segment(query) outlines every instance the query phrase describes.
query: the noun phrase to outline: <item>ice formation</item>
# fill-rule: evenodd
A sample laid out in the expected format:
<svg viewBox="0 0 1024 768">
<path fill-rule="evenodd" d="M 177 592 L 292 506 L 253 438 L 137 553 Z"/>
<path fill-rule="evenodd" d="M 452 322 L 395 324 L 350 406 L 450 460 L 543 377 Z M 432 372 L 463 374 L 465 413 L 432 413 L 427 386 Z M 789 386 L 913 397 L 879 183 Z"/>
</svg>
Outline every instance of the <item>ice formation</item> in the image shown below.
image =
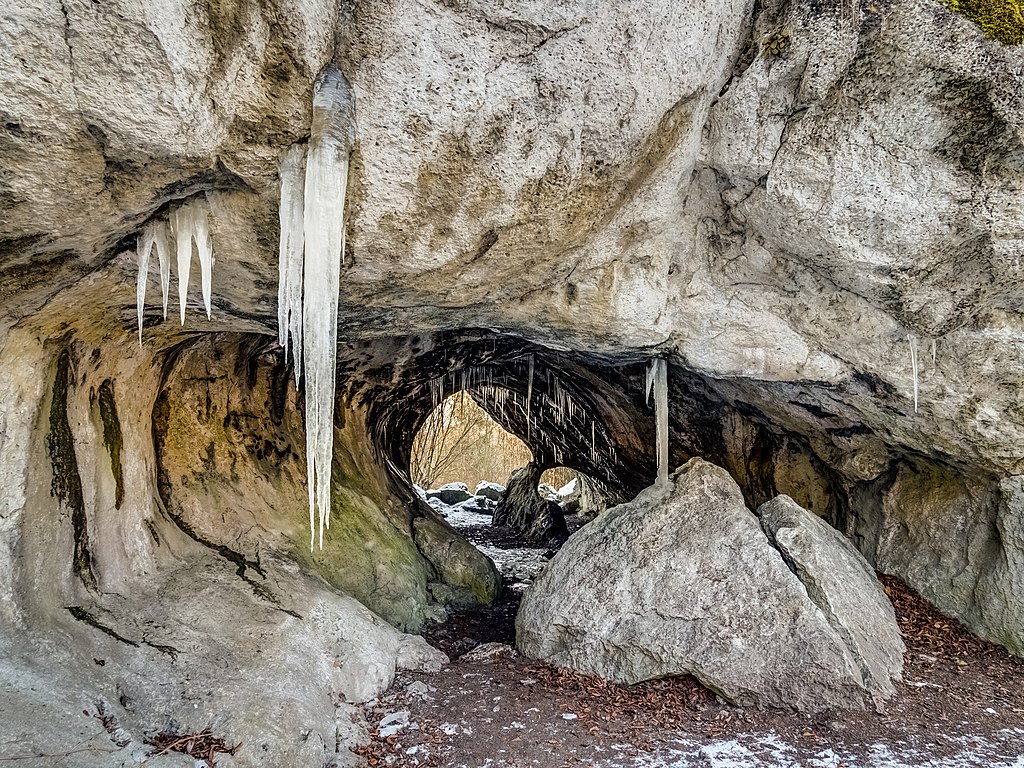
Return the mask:
<svg viewBox="0 0 1024 768">
<path fill-rule="evenodd" d="M 349 157 L 354 139 L 354 115 L 351 91 L 340 70 L 329 65 L 319 77 L 314 85 L 313 118 L 303 174 L 302 149 L 292 147 L 281 160 L 280 248 L 279 337 L 284 345 L 291 339 L 297 379 L 305 379 L 307 476 L 312 550 L 318 529 L 320 546 L 330 522 L 330 492 L 337 343 L 337 323 L 340 276 L 345 241 L 344 213 Z"/>
<path fill-rule="evenodd" d="M 527 432 L 527 437 L 530 437 L 532 429 L 532 401 L 533 385 L 535 369 L 535 360 L 534 355 L 530 354 L 528 361 L 527 394 L 526 412 Z"/>
<path fill-rule="evenodd" d="M 919 372 L 916 345 L 916 339 L 912 334 L 908 334 L 907 338 L 909 343 L 913 384 L 913 390 L 914 408 L 915 414 L 918 410 L 919 382 Z"/>
<path fill-rule="evenodd" d="M 667 482 L 669 458 L 668 449 L 668 400 L 667 361 L 662 358 L 651 360 L 647 370 L 646 385 L 648 402 L 653 388 L 655 400 L 656 430 L 658 473 L 658 482 Z"/>
<path fill-rule="evenodd" d="M 171 268 L 170 245 L 172 233 L 176 244 L 176 258 L 181 324 L 184 324 L 193 241 L 195 241 L 200 260 L 203 297 L 208 319 L 211 313 L 212 275 L 214 260 L 212 241 L 209 226 L 209 210 L 205 198 L 188 200 L 170 214 L 167 221 L 156 219 L 149 222 L 138 236 L 137 247 L 138 269 L 136 299 L 140 345 L 142 340 L 142 325 L 150 259 L 154 247 L 157 253 L 161 286 L 163 317 L 167 317 Z"/>
<path fill-rule="evenodd" d="M 137 247 L 138 268 L 137 285 L 137 310 L 138 328 L 140 347 L 142 343 L 143 317 L 150 259 L 152 251 L 156 249 L 160 270 L 161 287 L 163 296 L 163 312 L 166 319 L 169 276 L 169 234 L 166 223 L 161 220 L 154 220 L 147 224 L 138 238 Z"/>
<path fill-rule="evenodd" d="M 302 295 L 304 196 L 306 149 L 304 145 L 294 145 L 288 149 L 282 158 L 280 166 L 281 192 L 279 214 L 280 221 L 278 318 L 279 326 L 279 342 L 284 349 L 287 358 L 290 337 L 296 386 L 300 381 L 302 358 Z"/>
<path fill-rule="evenodd" d="M 166 221 L 160 221 L 157 225 L 159 234 L 156 240 L 158 257 L 162 299 L 162 316 L 165 321 L 168 313 L 170 278 L 170 232 Z"/>
<path fill-rule="evenodd" d="M 185 210 L 186 206 L 181 206 L 170 214 L 170 223 L 176 243 L 176 260 L 180 314 L 180 323 L 184 326 L 188 284 L 190 276 L 192 249 L 192 235 L 191 218 Z"/>
<path fill-rule="evenodd" d="M 208 207 L 191 201 L 186 207 L 192 220 L 192 231 L 199 259 L 201 272 L 201 288 L 207 319 L 211 319 L 212 279 L 212 273 L 215 259 L 213 253 L 212 240 L 209 228 Z"/>
</svg>

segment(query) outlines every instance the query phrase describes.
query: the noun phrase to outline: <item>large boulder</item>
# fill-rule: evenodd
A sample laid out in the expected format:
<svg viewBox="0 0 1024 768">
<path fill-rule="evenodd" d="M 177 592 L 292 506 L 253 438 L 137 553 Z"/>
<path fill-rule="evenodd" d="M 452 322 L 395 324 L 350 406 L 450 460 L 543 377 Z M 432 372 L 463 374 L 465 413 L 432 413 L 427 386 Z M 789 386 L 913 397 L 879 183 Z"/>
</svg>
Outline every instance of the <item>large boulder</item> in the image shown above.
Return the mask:
<svg viewBox="0 0 1024 768">
<path fill-rule="evenodd" d="M 902 647 L 892 612 L 881 607 L 885 595 L 858 553 L 821 529 L 824 525 L 786 499 L 768 505 L 762 514 L 787 549 L 779 551 L 744 504 L 740 489 L 723 469 L 695 458 L 674 473 L 669 483 L 652 486 L 631 502 L 612 509 L 573 535 L 524 597 L 517 619 L 517 644 L 525 655 L 625 684 L 687 673 L 732 703 L 813 711 L 866 706 L 892 692 L 890 678 L 900 676 Z"/>
</svg>

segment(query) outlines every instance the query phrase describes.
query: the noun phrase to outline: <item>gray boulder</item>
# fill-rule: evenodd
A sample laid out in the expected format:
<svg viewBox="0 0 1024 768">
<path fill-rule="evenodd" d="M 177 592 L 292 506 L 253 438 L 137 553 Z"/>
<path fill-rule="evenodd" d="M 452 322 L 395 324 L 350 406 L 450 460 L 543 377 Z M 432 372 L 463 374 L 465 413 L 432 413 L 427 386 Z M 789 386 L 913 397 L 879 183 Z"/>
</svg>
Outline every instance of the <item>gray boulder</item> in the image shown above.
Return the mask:
<svg viewBox="0 0 1024 768">
<path fill-rule="evenodd" d="M 626 684 L 687 673 L 732 703 L 813 711 L 867 706 L 891 692 L 890 676 L 898 676 L 902 647 L 892 614 L 878 608 L 885 595 L 866 576 L 825 584 L 818 570 L 831 564 L 849 574 L 857 569 L 852 550 L 819 531 L 817 522 L 795 515 L 784 501 L 765 511 L 797 561 L 818 578 L 811 591 L 827 595 L 827 605 L 845 615 L 829 619 L 762 529 L 756 516 L 747 509 L 738 486 L 723 469 L 694 458 L 674 474 L 669 483 L 650 487 L 631 502 L 615 507 L 571 536 L 524 597 L 517 618 L 517 645 L 524 655 Z M 797 542 L 812 540 L 820 549 L 812 565 Z M 871 616 L 878 628 L 873 630 L 848 614 Z M 874 631 L 880 648 L 873 647 L 860 635 Z"/>
<path fill-rule="evenodd" d="M 454 505 L 472 498 L 467 485 L 460 482 L 452 482 L 444 485 L 437 489 L 433 489 L 426 491 L 427 499 L 436 498 L 448 505 Z"/>
<path fill-rule="evenodd" d="M 505 486 L 485 480 L 479 482 L 476 488 L 475 495 L 484 497 L 491 501 L 499 502 L 506 490 Z"/>
</svg>

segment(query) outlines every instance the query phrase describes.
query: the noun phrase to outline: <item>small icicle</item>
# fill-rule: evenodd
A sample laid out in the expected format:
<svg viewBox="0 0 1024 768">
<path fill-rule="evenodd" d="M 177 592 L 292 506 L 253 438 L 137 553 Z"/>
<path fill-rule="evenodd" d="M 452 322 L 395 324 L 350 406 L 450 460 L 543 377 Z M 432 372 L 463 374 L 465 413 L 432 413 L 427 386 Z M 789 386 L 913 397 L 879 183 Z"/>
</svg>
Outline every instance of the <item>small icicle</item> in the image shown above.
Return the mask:
<svg viewBox="0 0 1024 768">
<path fill-rule="evenodd" d="M 932 338 L 931 345 L 931 355 L 933 366 L 936 364 L 936 340 Z"/>
<path fill-rule="evenodd" d="M 188 210 L 189 204 L 185 203 L 170 214 L 170 222 L 176 243 L 178 292 L 180 311 L 180 321 L 182 326 L 184 325 L 192 252 L 192 241 L 193 237 L 192 218 Z"/>
<path fill-rule="evenodd" d="M 167 221 L 161 220 L 153 224 L 152 234 L 157 253 L 161 287 L 163 320 L 167 319 L 170 279 L 170 243 L 171 235 Z"/>
<path fill-rule="evenodd" d="M 535 367 L 535 357 L 532 353 L 528 358 L 528 371 L 527 382 L 526 405 L 527 438 L 530 437 L 532 421 L 532 397 Z"/>
<path fill-rule="evenodd" d="M 654 382 L 654 368 L 653 364 L 649 364 L 646 371 L 645 384 L 646 393 L 645 404 L 650 404 L 651 393 L 652 393 Z"/>
<path fill-rule="evenodd" d="M 661 357 L 651 361 L 648 371 L 648 378 L 653 384 L 655 399 L 656 427 L 658 474 L 658 482 L 667 482 L 669 458 L 668 447 L 668 398 L 667 361 Z"/>
<path fill-rule="evenodd" d="M 911 333 L 907 337 L 910 348 L 911 365 L 912 371 L 913 385 L 914 412 L 918 413 L 919 379 L 918 362 L 916 348 L 916 339 Z"/>
</svg>

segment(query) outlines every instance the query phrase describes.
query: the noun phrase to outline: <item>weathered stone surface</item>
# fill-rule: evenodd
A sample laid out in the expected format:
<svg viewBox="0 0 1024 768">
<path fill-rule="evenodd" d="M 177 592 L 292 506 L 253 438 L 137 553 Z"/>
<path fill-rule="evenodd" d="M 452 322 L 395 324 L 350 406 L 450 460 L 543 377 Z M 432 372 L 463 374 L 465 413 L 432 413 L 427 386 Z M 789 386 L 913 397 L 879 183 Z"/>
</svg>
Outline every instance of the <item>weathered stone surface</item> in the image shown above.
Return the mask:
<svg viewBox="0 0 1024 768">
<path fill-rule="evenodd" d="M 859 707 L 892 691 L 887 679 L 896 669 L 872 658 L 865 666 L 883 678 L 864 681 L 861 662 L 862 638 L 844 637 L 842 630 L 858 620 L 844 617 L 833 626 L 766 536 L 755 515 L 746 508 L 737 486 L 724 470 L 696 458 L 675 472 L 668 484 L 651 487 L 631 502 L 611 509 L 571 537 L 523 598 L 517 620 L 517 645 L 525 655 L 625 683 L 688 673 L 733 703 L 815 711 L 831 707 Z M 879 612 L 877 583 L 862 605 L 850 591 L 845 609 Z M 840 558 L 850 560 L 855 553 L 820 534 L 818 543 Z M 813 589 L 833 595 L 833 608 L 840 607 L 832 586 L 824 587 L 818 580 Z M 898 632 L 893 625 L 886 635 L 898 646 Z M 890 614 L 876 620 L 895 622 Z"/>
<path fill-rule="evenodd" d="M 1024 539 L 1020 536 L 1024 511 L 1021 476 L 1010 476 L 998 482 L 990 479 L 967 480 L 948 468 L 923 467 L 908 461 L 900 466 L 885 492 L 880 509 L 873 515 L 877 540 L 876 562 L 880 571 L 898 576 L 940 609 L 966 623 L 979 635 L 1002 645 L 1018 655 L 1024 654 L 1024 578 Z"/>
<path fill-rule="evenodd" d="M 446 659 L 418 637 L 403 635 L 357 602 L 282 562 L 264 558 L 262 576 L 238 579 L 235 565 L 185 540 L 173 541 L 173 527 L 164 525 L 164 546 L 189 559 L 187 565 L 163 572 L 121 600 L 92 601 L 80 598 L 50 621 L 66 641 L 49 646 L 45 660 L 38 658 L 38 647 L 15 643 L 0 645 L 0 719 L 5 725 L 0 757 L 38 752 L 53 754 L 87 741 L 97 752 L 75 756 L 76 766 L 111 766 L 143 749 L 146 736 L 169 727 L 190 734 L 209 726 L 231 743 L 241 742 L 238 765 L 295 768 L 325 763 L 336 753 L 336 721 L 346 713 L 337 701 L 359 702 L 371 698 L 390 684 L 397 668 L 434 669 Z M 108 734 L 93 715 L 102 710 L 117 727 Z"/>
<path fill-rule="evenodd" d="M 286 554 L 409 628 L 439 614 L 443 579 L 414 540 L 413 521 L 427 516 L 403 480 L 404 413 L 429 399 L 429 382 L 468 362 L 441 349 L 444 330 L 479 328 L 592 362 L 573 368 L 597 425 L 539 417 L 552 441 L 537 450 L 587 463 L 589 447 L 630 482 L 601 474 L 616 499 L 628 498 L 652 474 L 639 374 L 620 371 L 655 353 L 701 386 L 673 398 L 674 451 L 720 458 L 751 498 L 784 492 L 858 536 L 860 545 L 979 631 L 1020 650 L 1024 623 L 1018 603 L 1020 511 L 1012 481 L 1024 471 L 1022 250 L 1024 246 L 1024 75 L 1020 50 L 985 41 L 978 28 L 931 0 L 894 0 L 885 4 L 710 2 L 435 3 L 256 0 L 241 2 L 9 2 L 0 17 L 0 608 L 5 628 L 58 612 L 83 590 L 124 598 L 153 585 L 167 560 L 192 557 L 189 528 L 215 551 L 257 565 L 266 550 Z M 278 160 L 287 147 L 309 135 L 312 82 L 328 61 L 340 64 L 355 92 L 357 140 L 351 163 L 347 254 L 338 335 L 350 355 L 339 366 L 334 503 L 342 510 L 323 554 L 303 555 L 301 452 L 275 460 L 248 455 L 284 447 L 255 441 L 263 414 L 191 434 L 202 442 L 154 436 L 156 402 L 198 336 L 229 331 L 254 340 L 276 338 Z M 216 261 L 212 318 L 205 319 L 192 295 L 186 329 L 160 315 L 156 263 L 151 264 L 143 350 L 134 338 L 135 240 L 144 223 L 201 198 L 209 203 Z M 890 492 L 884 487 L 909 457 L 940 486 L 931 492 L 901 477 Z M 51 398 L 59 368 L 69 394 L 64 422 L 51 431 Z M 258 342 L 242 351 L 229 375 L 244 379 L 258 366 Z M 763 41 L 783 27 L 791 32 L 787 49 L 765 57 Z M 43 547 L 45 521 L 61 516 L 68 523 Z M 178 455 L 161 469 L 156 438 Z M 170 477 L 173 505 L 163 504 L 159 474 Z M 914 405 L 911 348 L 917 352 L 919 403 Z M 741 434 L 729 422 L 738 414 L 757 427 Z M 386 418 L 374 405 L 399 391 Z M 432 352 L 432 372 L 409 382 Z M 356 379 L 376 367 L 372 391 Z M 963 538 L 943 540 L 947 520 Z M 188 550 L 163 551 L 182 535 Z M 251 473 L 261 461 L 274 483 Z"/>
<path fill-rule="evenodd" d="M 787 496 L 781 496 L 759 507 L 756 513 L 766 534 L 807 591 L 807 595 L 842 640 L 845 646 L 859 666 L 864 685 L 878 703 L 895 692 L 891 681 L 901 679 L 904 646 L 892 605 L 881 586 L 875 572 L 847 538 L 816 516 L 799 506 Z"/>
<path fill-rule="evenodd" d="M 449 598 L 449 602 L 462 606 L 493 603 L 501 588 L 501 578 L 494 564 L 465 539 L 459 535 L 444 521 L 422 517 L 414 520 L 414 537 L 417 547 L 434 566 L 444 585 L 458 589 L 462 593 Z"/>
</svg>

